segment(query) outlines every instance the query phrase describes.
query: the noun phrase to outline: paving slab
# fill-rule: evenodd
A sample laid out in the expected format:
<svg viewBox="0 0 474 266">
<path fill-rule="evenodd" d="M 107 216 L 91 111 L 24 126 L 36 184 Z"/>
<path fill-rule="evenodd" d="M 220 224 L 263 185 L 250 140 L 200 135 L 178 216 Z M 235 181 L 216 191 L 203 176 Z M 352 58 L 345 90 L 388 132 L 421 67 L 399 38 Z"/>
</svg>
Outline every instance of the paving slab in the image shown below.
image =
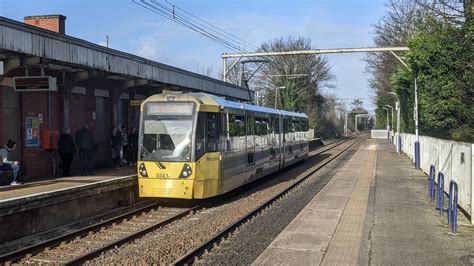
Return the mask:
<svg viewBox="0 0 474 266">
<path fill-rule="evenodd" d="M 447 224 L 446 214 L 441 217 L 427 197 L 427 176 L 422 172 L 415 169 L 413 163 L 404 155 L 398 155 L 393 145 L 387 141 L 379 140 L 378 145 L 376 174 L 375 181 L 370 190 L 369 197 L 369 204 L 366 212 L 364 228 L 364 234 L 358 261 L 358 265 L 474 265 L 474 228 L 463 214 L 458 212 L 459 229 L 457 234 L 452 234 Z M 446 209 L 447 199 L 444 204 Z"/>
<path fill-rule="evenodd" d="M 254 262 L 253 265 L 319 265 L 323 259 L 325 253 L 339 223 L 353 191 L 354 187 L 366 164 L 368 156 L 375 149 L 369 149 L 374 143 L 370 140 L 363 143 L 356 153 L 352 157 L 340 170 L 337 174 L 321 191 L 295 218 L 285 229 L 268 247 Z"/>
</svg>

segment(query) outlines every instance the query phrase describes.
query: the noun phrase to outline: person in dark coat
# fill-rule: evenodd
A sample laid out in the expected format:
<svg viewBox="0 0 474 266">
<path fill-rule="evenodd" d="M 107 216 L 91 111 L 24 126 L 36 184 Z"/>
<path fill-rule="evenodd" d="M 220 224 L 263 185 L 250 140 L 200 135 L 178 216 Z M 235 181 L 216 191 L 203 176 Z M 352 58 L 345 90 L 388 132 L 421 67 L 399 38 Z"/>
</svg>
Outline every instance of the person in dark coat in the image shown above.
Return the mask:
<svg viewBox="0 0 474 266">
<path fill-rule="evenodd" d="M 62 164 L 63 177 L 71 176 L 69 172 L 73 158 L 74 154 L 75 154 L 76 150 L 75 144 L 73 139 L 70 135 L 70 128 L 66 128 L 64 132 L 60 137 L 58 141 L 58 152 L 59 152 Z"/>
<path fill-rule="evenodd" d="M 113 129 L 111 136 L 111 140 L 112 156 L 113 162 L 116 168 L 122 167 L 121 160 L 121 153 L 123 142 L 123 138 L 122 134 L 121 127 L 122 126 L 118 125 Z"/>
<path fill-rule="evenodd" d="M 137 161 L 138 147 L 138 131 L 136 127 L 132 127 L 130 133 L 129 138 L 130 156 L 130 161 L 131 165 L 136 165 Z"/>
<path fill-rule="evenodd" d="M 122 137 L 122 142 L 121 163 L 128 165 L 129 163 L 129 158 L 130 150 L 127 132 L 126 127 L 122 125 L 121 127 Z"/>
<path fill-rule="evenodd" d="M 87 174 L 92 175 L 92 164 L 91 160 L 94 150 L 95 142 L 89 129 L 86 123 L 82 128 L 76 132 L 75 137 L 75 141 L 79 151 L 80 160 L 81 176 L 83 176 Z"/>
</svg>

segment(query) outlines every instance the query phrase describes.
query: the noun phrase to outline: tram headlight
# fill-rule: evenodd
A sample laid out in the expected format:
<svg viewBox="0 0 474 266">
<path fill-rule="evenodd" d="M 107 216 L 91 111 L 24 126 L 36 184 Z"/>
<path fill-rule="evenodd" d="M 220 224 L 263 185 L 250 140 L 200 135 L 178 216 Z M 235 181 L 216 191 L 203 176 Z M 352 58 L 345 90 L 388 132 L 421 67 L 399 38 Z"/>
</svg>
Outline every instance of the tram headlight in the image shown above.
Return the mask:
<svg viewBox="0 0 474 266">
<path fill-rule="evenodd" d="M 181 178 L 185 178 L 191 176 L 192 172 L 192 168 L 188 164 L 184 164 L 183 168 L 182 169 L 181 173 L 179 177 Z"/>
<path fill-rule="evenodd" d="M 148 174 L 144 163 L 141 163 L 139 167 L 139 171 L 140 175 L 144 177 L 148 177 Z"/>
</svg>

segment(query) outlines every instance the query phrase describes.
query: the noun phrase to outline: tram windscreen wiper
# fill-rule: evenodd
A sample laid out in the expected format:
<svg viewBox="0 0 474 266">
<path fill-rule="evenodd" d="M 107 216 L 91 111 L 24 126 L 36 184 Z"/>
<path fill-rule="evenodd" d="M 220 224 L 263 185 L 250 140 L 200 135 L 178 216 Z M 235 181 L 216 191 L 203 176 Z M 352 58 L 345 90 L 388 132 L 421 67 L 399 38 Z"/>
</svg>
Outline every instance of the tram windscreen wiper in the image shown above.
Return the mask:
<svg viewBox="0 0 474 266">
<path fill-rule="evenodd" d="M 141 155 L 141 159 L 153 160 L 157 161 L 158 159 L 154 153 L 149 151 L 145 146 L 146 145 L 140 144 Z"/>
</svg>

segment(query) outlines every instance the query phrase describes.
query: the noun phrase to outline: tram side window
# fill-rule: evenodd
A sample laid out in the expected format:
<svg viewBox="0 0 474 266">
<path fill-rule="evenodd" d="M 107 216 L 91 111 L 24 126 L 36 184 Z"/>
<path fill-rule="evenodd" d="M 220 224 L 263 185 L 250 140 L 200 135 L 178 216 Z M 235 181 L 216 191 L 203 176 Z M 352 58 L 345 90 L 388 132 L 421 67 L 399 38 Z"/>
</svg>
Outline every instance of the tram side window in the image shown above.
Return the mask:
<svg viewBox="0 0 474 266">
<path fill-rule="evenodd" d="M 303 134 L 305 139 L 308 139 L 308 120 L 303 120 L 302 123 L 302 128 Z"/>
<path fill-rule="evenodd" d="M 270 135 L 269 137 L 270 131 L 269 121 L 267 118 L 263 118 L 265 119 L 262 119 L 262 129 L 261 134 L 263 141 L 263 146 L 268 146 L 270 141 Z"/>
<path fill-rule="evenodd" d="M 293 120 L 293 123 L 296 134 L 295 132 L 295 136 L 297 140 L 301 139 L 301 122 L 302 122 L 299 118 L 295 120 Z"/>
<path fill-rule="evenodd" d="M 280 137 L 279 139 L 280 129 L 280 125 L 279 123 L 280 121 L 278 117 L 274 117 L 273 122 L 274 141 L 274 144 L 279 145 Z"/>
<path fill-rule="evenodd" d="M 267 140 L 268 136 L 268 119 L 264 118 L 257 118 L 255 121 L 255 125 L 256 145 L 262 147 L 263 147 L 267 146 L 268 142 Z"/>
<path fill-rule="evenodd" d="M 286 142 L 288 137 L 287 135 L 289 132 L 289 126 L 288 122 L 289 123 L 288 119 L 285 118 L 283 121 L 283 142 Z"/>
<path fill-rule="evenodd" d="M 227 142 L 227 150 L 230 150 L 241 149 L 245 147 L 244 139 L 241 137 L 245 136 L 245 128 L 244 119 L 245 119 L 243 115 L 228 114 L 229 118 L 228 123 L 228 131 L 226 135 L 230 137 L 229 138 Z"/>
<path fill-rule="evenodd" d="M 246 129 L 247 137 L 250 136 L 254 136 L 255 134 L 255 118 L 253 114 L 247 114 L 246 118 Z"/>
<path fill-rule="evenodd" d="M 239 115 L 229 114 L 229 136 L 232 137 L 244 136 L 245 134 L 244 116 Z"/>
</svg>

